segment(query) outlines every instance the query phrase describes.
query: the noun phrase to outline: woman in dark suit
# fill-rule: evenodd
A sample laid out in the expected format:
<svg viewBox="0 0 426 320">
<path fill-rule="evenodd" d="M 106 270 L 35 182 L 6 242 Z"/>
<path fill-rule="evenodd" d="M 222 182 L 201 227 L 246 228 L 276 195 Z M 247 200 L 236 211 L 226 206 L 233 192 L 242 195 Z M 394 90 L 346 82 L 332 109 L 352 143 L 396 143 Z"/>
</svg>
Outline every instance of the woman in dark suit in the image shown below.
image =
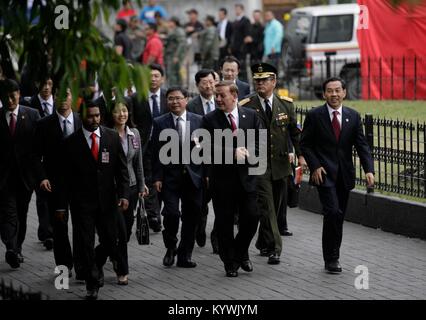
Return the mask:
<svg viewBox="0 0 426 320">
<path fill-rule="evenodd" d="M 142 151 L 141 140 L 139 132 L 132 123 L 127 106 L 124 102 L 118 102 L 112 111 L 112 128 L 118 132 L 123 149 L 127 159 L 127 165 L 129 173 L 130 191 L 129 206 L 127 210 L 121 212 L 118 222 L 118 257 L 117 262 L 114 268 L 117 274 L 118 280 L 118 284 L 123 285 L 128 285 L 128 266 L 127 243 L 129 241 L 134 220 L 134 212 L 139 197 L 142 197 L 148 194 L 148 189 L 145 184 L 142 160 Z"/>
</svg>

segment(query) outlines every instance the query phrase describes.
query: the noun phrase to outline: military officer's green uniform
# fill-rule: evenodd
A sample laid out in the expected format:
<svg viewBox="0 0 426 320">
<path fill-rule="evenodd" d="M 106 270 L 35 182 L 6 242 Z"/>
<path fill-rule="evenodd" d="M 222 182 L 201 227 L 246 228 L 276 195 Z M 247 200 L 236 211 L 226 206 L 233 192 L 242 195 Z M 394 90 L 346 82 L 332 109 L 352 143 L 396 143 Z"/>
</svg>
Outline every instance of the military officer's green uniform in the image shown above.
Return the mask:
<svg viewBox="0 0 426 320">
<path fill-rule="evenodd" d="M 199 40 L 201 58 L 202 68 L 211 69 L 216 69 L 219 58 L 219 36 L 216 27 L 211 26 L 204 29 L 200 34 L 200 42 Z"/>
<path fill-rule="evenodd" d="M 277 223 L 277 215 L 281 205 L 287 205 L 286 201 L 287 197 L 287 182 L 288 176 L 292 174 L 291 167 L 288 157 L 289 152 L 288 147 L 290 137 L 294 147 L 296 155 L 300 155 L 299 146 L 300 131 L 297 127 L 296 115 L 292 99 L 274 94 L 272 98 L 272 109 L 270 114 L 266 110 L 266 104 L 263 99 L 256 93 L 240 101 L 239 105 L 256 110 L 263 125 L 268 131 L 267 149 L 268 153 L 267 160 L 268 160 L 267 169 L 264 175 L 258 177 L 258 202 L 259 210 L 261 215 L 259 233 L 256 246 L 260 251 L 268 252 L 269 257 L 273 252 L 276 256 L 267 261 L 272 264 L 279 263 L 279 259 L 282 249 L 282 242 Z M 264 63 L 252 65 L 253 79 L 265 79 L 271 77 L 276 77 L 276 69 L 271 65 Z"/>
<path fill-rule="evenodd" d="M 166 75 L 168 82 L 168 87 L 175 86 L 182 86 L 182 79 L 180 71 L 183 62 L 185 57 L 186 51 L 186 39 L 184 30 L 180 27 L 177 27 L 173 30 L 171 30 L 166 39 L 165 44 L 165 51 L 164 53 L 166 69 Z M 173 62 L 174 58 L 176 58 L 177 62 Z"/>
</svg>

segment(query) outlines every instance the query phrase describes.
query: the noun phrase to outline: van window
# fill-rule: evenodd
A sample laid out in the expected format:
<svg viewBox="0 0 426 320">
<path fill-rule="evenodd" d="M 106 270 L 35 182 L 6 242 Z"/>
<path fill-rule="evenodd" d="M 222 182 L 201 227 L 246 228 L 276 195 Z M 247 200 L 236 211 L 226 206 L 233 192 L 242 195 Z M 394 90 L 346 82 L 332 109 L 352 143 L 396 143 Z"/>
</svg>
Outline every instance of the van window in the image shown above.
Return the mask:
<svg viewBox="0 0 426 320">
<path fill-rule="evenodd" d="M 321 43 L 340 42 L 351 41 L 353 34 L 353 30 L 354 16 L 350 14 L 348 15 L 342 15 L 324 16 L 318 17 L 317 23 L 316 34 L 314 41 L 314 43 Z"/>
<path fill-rule="evenodd" d="M 289 34 L 296 34 L 305 36 L 309 34 L 311 29 L 311 22 L 312 18 L 311 16 L 301 15 L 295 14 L 289 22 L 286 32 L 289 32 Z"/>
</svg>

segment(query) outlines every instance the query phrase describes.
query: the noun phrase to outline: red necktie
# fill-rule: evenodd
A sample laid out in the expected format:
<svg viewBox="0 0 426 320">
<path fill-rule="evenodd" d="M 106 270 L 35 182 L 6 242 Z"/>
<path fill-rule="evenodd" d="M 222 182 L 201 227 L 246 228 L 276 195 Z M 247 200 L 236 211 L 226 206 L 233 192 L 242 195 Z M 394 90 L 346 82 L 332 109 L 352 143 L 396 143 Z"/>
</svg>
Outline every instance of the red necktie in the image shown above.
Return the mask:
<svg viewBox="0 0 426 320">
<path fill-rule="evenodd" d="M 91 149 L 92 154 L 96 162 L 98 161 L 98 156 L 99 148 L 96 139 L 96 134 L 93 132 L 91 135 L 92 142 Z"/>
<path fill-rule="evenodd" d="M 229 120 L 230 118 L 232 132 L 234 133 L 237 128 L 236 124 L 234 120 L 234 118 L 232 114 L 228 114 Z"/>
<path fill-rule="evenodd" d="M 339 140 L 340 134 L 341 129 L 340 124 L 337 117 L 339 113 L 338 111 L 333 111 L 333 116 L 332 125 L 335 136 L 337 141 Z"/>
<path fill-rule="evenodd" d="M 9 127 L 11 136 L 14 136 L 16 127 L 16 117 L 14 113 L 10 113 L 10 120 Z"/>
</svg>

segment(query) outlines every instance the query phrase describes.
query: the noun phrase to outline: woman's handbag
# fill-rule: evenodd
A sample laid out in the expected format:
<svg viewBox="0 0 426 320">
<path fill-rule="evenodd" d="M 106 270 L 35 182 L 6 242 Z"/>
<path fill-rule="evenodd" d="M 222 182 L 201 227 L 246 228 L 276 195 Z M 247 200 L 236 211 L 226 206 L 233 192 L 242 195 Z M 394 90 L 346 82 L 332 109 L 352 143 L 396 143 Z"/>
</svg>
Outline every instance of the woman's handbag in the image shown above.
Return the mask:
<svg viewBox="0 0 426 320">
<path fill-rule="evenodd" d="M 141 196 L 139 199 L 139 205 L 137 210 L 136 219 L 136 235 L 139 245 L 146 245 L 150 243 L 149 234 L 149 226 L 148 221 L 147 214 L 145 209 L 144 200 Z"/>
</svg>

